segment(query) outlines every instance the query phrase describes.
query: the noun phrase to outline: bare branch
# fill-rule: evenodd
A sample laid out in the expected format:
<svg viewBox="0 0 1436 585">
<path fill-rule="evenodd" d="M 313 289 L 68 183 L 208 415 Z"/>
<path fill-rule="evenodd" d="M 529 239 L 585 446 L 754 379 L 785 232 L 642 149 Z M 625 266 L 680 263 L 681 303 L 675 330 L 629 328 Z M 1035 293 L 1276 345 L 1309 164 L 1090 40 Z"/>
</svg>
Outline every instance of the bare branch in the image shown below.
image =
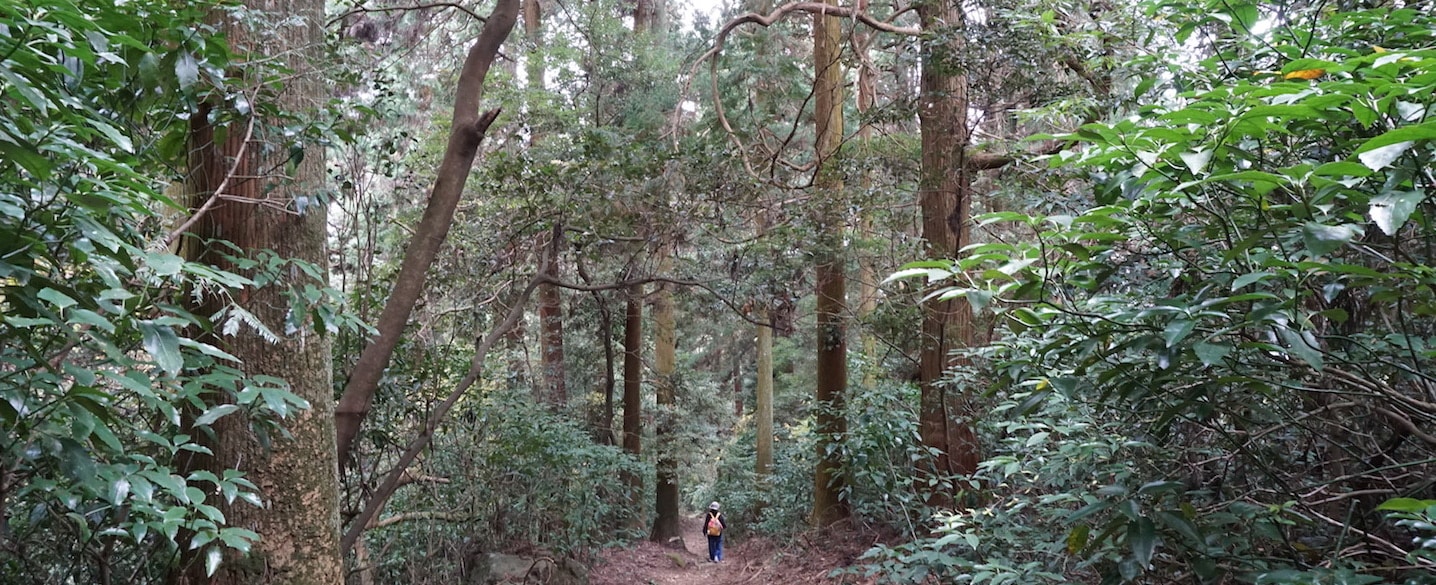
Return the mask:
<svg viewBox="0 0 1436 585">
<path fill-rule="evenodd" d="M 381 528 L 404 522 L 419 520 L 430 521 L 463 522 L 471 519 L 471 515 L 449 512 L 427 511 L 416 511 L 403 513 L 374 521 L 366 528 L 371 529 Z"/>
<path fill-rule="evenodd" d="M 476 20 L 487 24 L 487 19 L 481 16 L 462 4 L 453 2 L 437 2 L 408 6 L 366 7 L 356 7 L 333 18 L 326 24 L 326 28 L 357 14 L 378 13 L 383 13 L 401 11 L 414 11 L 435 8 L 450 8 L 460 10 Z"/>
<path fill-rule="evenodd" d="M 765 180 L 752 166 L 751 162 L 742 153 L 746 150 L 727 118 L 719 96 L 717 64 L 717 57 L 724 47 L 727 37 L 739 26 L 750 23 L 768 27 L 791 13 L 802 12 L 818 15 L 852 19 L 879 31 L 910 36 L 921 35 L 921 29 L 897 26 L 888 21 L 877 20 L 864 12 L 819 2 L 797 2 L 778 7 L 766 16 L 751 12 L 740 16 L 724 24 L 716 36 L 713 47 L 694 61 L 688 77 L 690 81 L 695 76 L 697 69 L 705 60 L 710 64 L 710 87 L 713 97 L 715 112 L 721 125 L 733 143 L 746 171 L 755 178 L 778 186 L 778 183 L 770 179 Z M 773 153 L 774 160 L 778 158 L 777 153 Z"/>
</svg>

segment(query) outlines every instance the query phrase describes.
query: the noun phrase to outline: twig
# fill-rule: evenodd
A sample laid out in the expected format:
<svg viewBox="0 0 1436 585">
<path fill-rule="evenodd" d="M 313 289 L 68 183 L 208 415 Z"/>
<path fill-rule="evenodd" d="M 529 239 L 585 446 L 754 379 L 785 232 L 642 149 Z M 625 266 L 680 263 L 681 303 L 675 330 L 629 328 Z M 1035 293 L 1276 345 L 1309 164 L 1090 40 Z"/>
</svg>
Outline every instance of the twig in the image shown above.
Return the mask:
<svg viewBox="0 0 1436 585">
<path fill-rule="evenodd" d="M 197 210 L 181 225 L 164 239 L 162 249 L 169 249 L 177 239 L 192 228 L 202 216 L 211 210 L 224 193 L 239 167 L 243 163 L 248 145 L 252 137 L 256 121 L 255 117 L 251 116 L 248 121 L 244 138 L 240 145 L 230 169 L 220 184 L 202 206 Z"/>
</svg>

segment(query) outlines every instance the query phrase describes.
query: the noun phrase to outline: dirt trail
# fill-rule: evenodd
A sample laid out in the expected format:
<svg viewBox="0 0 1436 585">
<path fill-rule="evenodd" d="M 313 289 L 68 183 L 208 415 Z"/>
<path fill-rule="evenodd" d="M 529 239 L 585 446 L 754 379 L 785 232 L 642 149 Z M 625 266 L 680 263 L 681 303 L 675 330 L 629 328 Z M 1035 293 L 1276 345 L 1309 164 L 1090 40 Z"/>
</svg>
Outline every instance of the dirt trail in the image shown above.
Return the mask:
<svg viewBox="0 0 1436 585">
<path fill-rule="evenodd" d="M 710 564 L 707 560 L 707 540 L 700 532 L 700 518 L 685 516 L 681 521 L 684 550 L 669 548 L 650 542 L 640 542 L 631 548 L 611 551 L 603 563 L 590 570 L 591 585 L 734 585 L 747 582 L 753 575 L 745 570 L 744 564 L 754 560 L 740 557 L 737 548 L 725 541 L 725 562 Z"/>
<path fill-rule="evenodd" d="M 827 534 L 817 546 L 807 538 L 799 538 L 795 544 L 781 545 L 764 538 L 743 539 L 736 542 L 725 539 L 724 562 L 707 563 L 707 542 L 701 531 L 701 516 L 683 517 L 681 524 L 684 549 L 672 549 L 647 541 L 608 551 L 590 571 L 590 585 L 746 585 L 750 584 L 815 585 L 835 582 L 825 576 L 834 569 L 849 566 L 872 542 L 870 538 L 851 533 Z"/>
</svg>

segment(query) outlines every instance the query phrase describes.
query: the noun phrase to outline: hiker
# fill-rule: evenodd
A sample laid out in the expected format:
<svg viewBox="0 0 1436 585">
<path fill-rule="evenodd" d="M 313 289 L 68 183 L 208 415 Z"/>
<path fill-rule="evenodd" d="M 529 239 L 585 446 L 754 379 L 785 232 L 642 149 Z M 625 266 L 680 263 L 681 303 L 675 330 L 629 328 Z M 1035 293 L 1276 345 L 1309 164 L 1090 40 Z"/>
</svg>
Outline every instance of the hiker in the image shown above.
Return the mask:
<svg viewBox="0 0 1436 585">
<path fill-rule="evenodd" d="M 723 517 L 720 511 L 720 504 L 715 501 L 710 504 L 703 521 L 702 526 L 703 533 L 707 536 L 708 544 L 708 554 L 710 562 L 721 562 L 723 555 L 722 542 L 723 532 L 726 527 Z"/>
</svg>

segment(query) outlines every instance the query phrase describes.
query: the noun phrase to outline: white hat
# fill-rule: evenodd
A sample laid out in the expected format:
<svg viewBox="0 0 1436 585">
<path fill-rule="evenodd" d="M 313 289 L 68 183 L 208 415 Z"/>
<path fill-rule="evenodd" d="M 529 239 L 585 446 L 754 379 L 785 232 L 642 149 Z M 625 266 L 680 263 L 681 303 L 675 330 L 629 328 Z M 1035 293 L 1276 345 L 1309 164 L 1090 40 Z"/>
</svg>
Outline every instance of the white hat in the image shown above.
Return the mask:
<svg viewBox="0 0 1436 585">
<path fill-rule="evenodd" d="M 716 511 L 720 509 L 720 505 L 718 502 L 714 501 L 709 506 L 709 510 L 711 510 Z"/>
</svg>

